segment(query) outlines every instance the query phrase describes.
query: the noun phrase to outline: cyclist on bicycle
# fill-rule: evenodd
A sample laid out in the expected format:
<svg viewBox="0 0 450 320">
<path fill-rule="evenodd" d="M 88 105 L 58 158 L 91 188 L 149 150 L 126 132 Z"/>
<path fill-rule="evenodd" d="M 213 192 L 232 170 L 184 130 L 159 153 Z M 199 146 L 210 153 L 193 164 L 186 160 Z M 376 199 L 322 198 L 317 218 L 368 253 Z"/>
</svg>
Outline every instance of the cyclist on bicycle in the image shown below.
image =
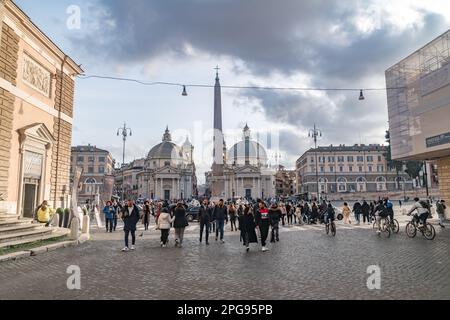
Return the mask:
<svg viewBox="0 0 450 320">
<path fill-rule="evenodd" d="M 429 209 L 427 204 L 416 197 L 415 199 L 414 197 L 414 202 L 415 202 L 411 209 L 408 213 L 407 215 L 410 216 L 413 212 L 413 211 L 417 210 L 417 212 L 415 216 L 419 223 L 419 228 L 421 228 L 426 225 L 428 216 L 429 216 Z"/>
<path fill-rule="evenodd" d="M 383 202 L 382 200 L 379 200 L 374 210 L 375 212 L 376 221 L 378 229 L 377 228 L 377 233 L 380 234 L 381 232 L 381 223 L 380 225 L 381 219 L 385 218 L 389 215 L 387 207 Z"/>
<path fill-rule="evenodd" d="M 388 199 L 390 198 L 386 197 L 384 203 L 387 209 L 388 216 L 391 222 L 394 220 L 394 216 L 393 203 Z"/>
<path fill-rule="evenodd" d="M 332 221 L 335 221 L 335 211 L 331 203 L 329 203 L 327 207 L 327 210 L 324 216 L 325 225 Z"/>
</svg>

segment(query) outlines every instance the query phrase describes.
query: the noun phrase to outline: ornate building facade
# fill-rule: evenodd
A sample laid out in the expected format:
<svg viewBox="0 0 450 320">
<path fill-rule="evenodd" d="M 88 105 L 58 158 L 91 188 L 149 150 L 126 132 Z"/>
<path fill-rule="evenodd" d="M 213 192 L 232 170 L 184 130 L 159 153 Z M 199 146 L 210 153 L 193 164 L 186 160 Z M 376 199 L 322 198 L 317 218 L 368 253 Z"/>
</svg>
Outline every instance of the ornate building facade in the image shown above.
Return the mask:
<svg viewBox="0 0 450 320">
<path fill-rule="evenodd" d="M 136 180 L 138 193 L 140 198 L 173 200 L 182 199 L 189 199 L 197 196 L 197 188 L 196 169 L 193 157 L 194 148 L 187 137 L 182 146 L 178 146 L 173 141 L 169 130 L 167 127 L 161 143 L 153 147 L 148 154 L 144 162 L 144 166 L 141 171 L 136 173 Z"/>
<path fill-rule="evenodd" d="M 0 213 L 25 217 L 32 217 L 36 206 L 45 199 L 53 207 L 68 207 L 70 198 L 70 162 L 72 131 L 75 77 L 83 72 L 80 67 L 48 38 L 29 18 L 23 11 L 10 0 L 0 0 L 0 176 Z"/>
</svg>

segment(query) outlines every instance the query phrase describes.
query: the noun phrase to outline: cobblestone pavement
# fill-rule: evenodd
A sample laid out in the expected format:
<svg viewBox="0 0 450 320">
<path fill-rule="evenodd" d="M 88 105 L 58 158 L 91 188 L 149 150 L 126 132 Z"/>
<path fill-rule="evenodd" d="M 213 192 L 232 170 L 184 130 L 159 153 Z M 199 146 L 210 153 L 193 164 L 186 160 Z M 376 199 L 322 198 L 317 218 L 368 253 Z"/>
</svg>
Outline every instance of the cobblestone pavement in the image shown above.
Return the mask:
<svg viewBox="0 0 450 320">
<path fill-rule="evenodd" d="M 194 222 L 188 228 L 183 248 L 173 248 L 173 230 L 171 234 L 171 245 L 167 248 L 159 248 L 158 232 L 153 227 L 138 239 L 136 252 L 121 253 L 123 231 L 108 234 L 102 229 L 94 228 L 92 240 L 78 247 L 67 248 L 30 258 L 0 264 L 0 299 L 185 299 L 189 300 L 210 299 L 450 299 L 450 229 L 441 230 L 437 225 L 437 238 L 433 241 L 427 241 L 420 235 L 413 239 L 408 239 L 403 228 L 407 217 L 399 217 L 402 226 L 400 234 L 387 239 L 378 237 L 369 225 L 359 226 L 338 224 L 336 238 L 325 235 L 324 226 L 292 226 L 281 228 L 280 242 L 269 246 L 270 252 L 262 253 L 257 245 L 253 245 L 250 252 L 246 253 L 237 232 L 231 232 L 228 224 L 225 236 L 226 244 L 220 244 L 212 239 L 210 247 L 198 243 L 198 225 Z M 69 275 L 65 272 L 70 265 L 78 265 L 81 269 L 81 290 L 68 290 L 66 284 Z M 378 265 L 381 269 L 381 290 L 368 290 L 366 283 L 369 276 L 366 269 L 371 265 Z"/>
</svg>

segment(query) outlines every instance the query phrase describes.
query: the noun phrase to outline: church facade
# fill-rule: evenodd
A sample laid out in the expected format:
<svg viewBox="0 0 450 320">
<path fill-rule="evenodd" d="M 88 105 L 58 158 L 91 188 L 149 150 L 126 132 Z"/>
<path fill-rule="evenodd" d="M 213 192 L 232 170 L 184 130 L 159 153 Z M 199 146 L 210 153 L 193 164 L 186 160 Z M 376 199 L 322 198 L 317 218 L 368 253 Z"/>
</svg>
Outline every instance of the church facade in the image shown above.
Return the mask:
<svg viewBox="0 0 450 320">
<path fill-rule="evenodd" d="M 217 72 L 216 77 L 214 101 L 214 145 L 212 170 L 205 173 L 207 190 L 207 195 L 214 199 L 221 198 L 225 199 L 252 198 L 266 198 L 275 196 L 275 172 L 268 164 L 268 159 L 266 150 L 260 143 L 252 139 L 250 129 L 247 124 L 243 129 L 243 139 L 227 150 L 222 128 L 222 119 L 221 90 L 219 77 Z"/>
<path fill-rule="evenodd" d="M 161 143 L 152 148 L 146 157 L 143 170 L 136 175 L 137 183 L 138 193 L 141 198 L 164 200 L 168 200 L 189 199 L 197 196 L 197 186 L 196 171 L 193 156 L 194 148 L 187 137 L 185 142 L 181 147 L 172 142 L 172 138 L 169 130 L 167 127 Z"/>
</svg>

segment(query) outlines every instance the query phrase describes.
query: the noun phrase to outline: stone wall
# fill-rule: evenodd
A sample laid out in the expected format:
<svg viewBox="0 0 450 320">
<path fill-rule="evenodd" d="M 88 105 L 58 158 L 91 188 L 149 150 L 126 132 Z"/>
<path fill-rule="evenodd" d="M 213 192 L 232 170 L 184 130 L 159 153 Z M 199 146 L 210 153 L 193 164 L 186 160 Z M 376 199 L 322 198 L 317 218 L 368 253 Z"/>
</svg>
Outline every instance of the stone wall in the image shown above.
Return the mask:
<svg viewBox="0 0 450 320">
<path fill-rule="evenodd" d="M 0 89 L 0 194 L 3 194 L 3 197 L 6 201 L 8 189 L 8 180 L 10 161 L 10 154 L 13 123 L 14 97 L 11 93 L 1 88 Z M 0 50 L 0 77 L 16 85 L 18 62 L 18 46 L 19 38 L 10 27 L 3 23 L 2 26 Z"/>
<path fill-rule="evenodd" d="M 68 208 L 67 197 L 70 193 L 70 165 L 72 134 L 72 125 L 64 120 L 54 117 L 54 123 L 53 134 L 56 141 L 53 147 L 52 152 L 51 187 L 51 196 L 50 200 L 53 202 L 55 207 L 59 207 L 64 206 Z M 61 105 L 61 112 L 71 117 L 73 114 L 74 92 L 74 81 L 69 77 L 65 75 L 62 80 L 59 73 L 57 80 L 56 86 L 55 107 L 58 111 Z M 63 90 L 61 97 L 61 85 Z"/>
<path fill-rule="evenodd" d="M 447 206 L 448 208 L 446 213 L 446 217 L 450 219 L 450 206 L 448 205 L 450 202 L 450 156 L 448 157 L 439 159 L 438 162 L 438 167 L 439 185 L 441 197 L 443 199 L 447 202 Z"/>
</svg>

